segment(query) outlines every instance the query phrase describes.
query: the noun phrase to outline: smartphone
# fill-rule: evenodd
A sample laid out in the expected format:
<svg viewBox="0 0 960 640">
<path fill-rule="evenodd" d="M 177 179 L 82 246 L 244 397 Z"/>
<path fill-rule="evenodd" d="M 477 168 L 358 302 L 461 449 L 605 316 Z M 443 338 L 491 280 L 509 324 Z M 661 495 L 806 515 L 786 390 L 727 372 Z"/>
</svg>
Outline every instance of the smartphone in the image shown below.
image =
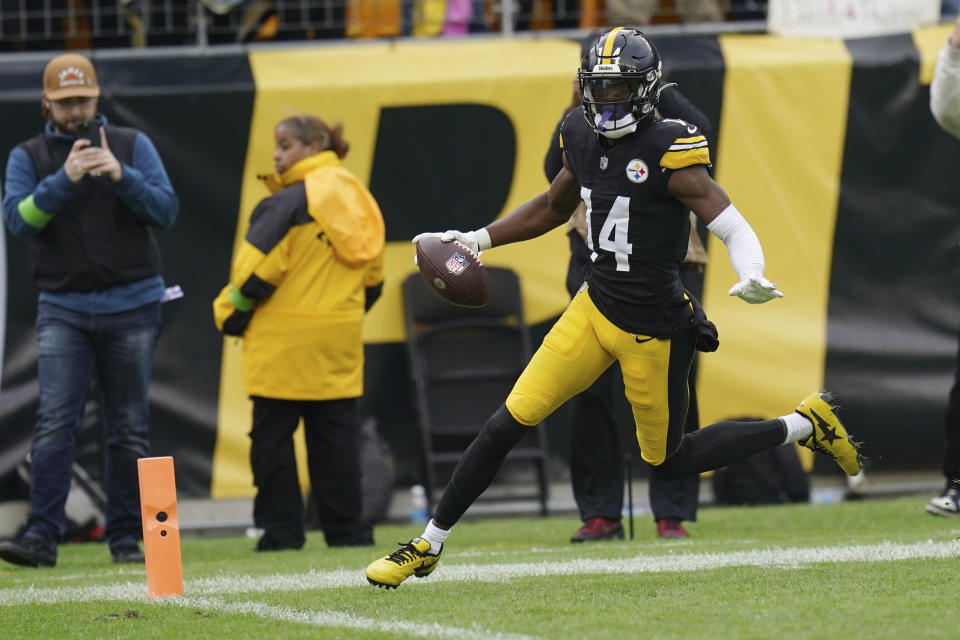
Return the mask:
<svg viewBox="0 0 960 640">
<path fill-rule="evenodd" d="M 77 134 L 78 138 L 84 138 L 90 141 L 90 146 L 95 147 L 101 147 L 101 140 L 100 133 L 101 125 L 99 120 L 94 119 L 88 121 L 82 122 L 77 125 Z"/>
</svg>

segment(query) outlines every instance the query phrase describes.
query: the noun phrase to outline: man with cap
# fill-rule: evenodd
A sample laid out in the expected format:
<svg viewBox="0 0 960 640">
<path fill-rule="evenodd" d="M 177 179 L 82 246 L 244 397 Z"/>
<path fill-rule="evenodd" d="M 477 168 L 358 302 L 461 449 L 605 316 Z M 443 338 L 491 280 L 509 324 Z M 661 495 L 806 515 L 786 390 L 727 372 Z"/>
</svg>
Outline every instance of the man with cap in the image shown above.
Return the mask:
<svg viewBox="0 0 960 640">
<path fill-rule="evenodd" d="M 56 565 L 57 545 L 65 529 L 65 508 L 76 444 L 91 376 L 96 374 L 102 401 L 106 440 L 106 535 L 113 562 L 144 562 L 138 543 L 141 527 L 136 459 L 149 455 L 147 394 L 154 352 L 160 331 L 160 302 L 166 288 L 160 273 L 160 255 L 153 228 L 168 229 L 178 213 L 178 201 L 152 140 L 139 130 L 111 125 L 97 111 L 100 89 L 92 62 L 80 54 L 57 55 L 44 69 L 41 107 L 46 123 L 40 134 L 16 146 L 9 154 L 2 207 L 4 220 L 13 235 L 28 242 L 31 268 L 39 293 L 36 324 L 39 399 L 38 416 L 31 448 L 30 510 L 26 527 L 17 539 L 0 544 L 0 558 L 14 564 L 36 567 Z"/>
</svg>

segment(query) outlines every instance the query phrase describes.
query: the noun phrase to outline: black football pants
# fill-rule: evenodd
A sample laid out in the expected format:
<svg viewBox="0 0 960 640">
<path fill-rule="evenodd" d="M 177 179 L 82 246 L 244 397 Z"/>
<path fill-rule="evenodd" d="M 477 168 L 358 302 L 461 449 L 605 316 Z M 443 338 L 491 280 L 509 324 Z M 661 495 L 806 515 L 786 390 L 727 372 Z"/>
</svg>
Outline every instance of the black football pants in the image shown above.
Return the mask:
<svg viewBox="0 0 960 640">
<path fill-rule="evenodd" d="M 304 508 L 297 472 L 294 452 L 293 435 L 302 416 L 304 423 L 311 487 L 317 506 L 320 526 L 329 546 L 368 544 L 372 542 L 372 526 L 362 520 L 362 499 L 361 470 L 359 458 L 360 428 L 355 398 L 321 401 L 300 401 L 253 397 L 253 423 L 251 433 L 251 462 L 257 493 L 254 502 L 254 522 L 266 531 L 259 546 L 266 549 L 301 548 L 305 541 L 303 528 Z"/>
<path fill-rule="evenodd" d="M 944 424 L 946 440 L 946 447 L 943 468 L 944 474 L 950 479 L 960 480 L 960 346 L 958 352 L 956 363 L 957 369 L 955 375 L 954 384 L 950 393 Z"/>
</svg>

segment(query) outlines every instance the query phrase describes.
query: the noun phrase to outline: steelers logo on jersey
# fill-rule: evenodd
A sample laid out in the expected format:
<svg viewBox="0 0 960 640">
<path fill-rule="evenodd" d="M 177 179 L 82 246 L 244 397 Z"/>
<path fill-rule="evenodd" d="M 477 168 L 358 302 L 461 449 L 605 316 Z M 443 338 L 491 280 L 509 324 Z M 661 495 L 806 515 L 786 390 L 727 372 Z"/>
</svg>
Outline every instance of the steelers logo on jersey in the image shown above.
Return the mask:
<svg viewBox="0 0 960 640">
<path fill-rule="evenodd" d="M 633 159 L 627 164 L 626 171 L 626 176 L 630 181 L 638 184 L 646 181 L 649 176 L 649 171 L 647 166 L 641 159 Z"/>
</svg>

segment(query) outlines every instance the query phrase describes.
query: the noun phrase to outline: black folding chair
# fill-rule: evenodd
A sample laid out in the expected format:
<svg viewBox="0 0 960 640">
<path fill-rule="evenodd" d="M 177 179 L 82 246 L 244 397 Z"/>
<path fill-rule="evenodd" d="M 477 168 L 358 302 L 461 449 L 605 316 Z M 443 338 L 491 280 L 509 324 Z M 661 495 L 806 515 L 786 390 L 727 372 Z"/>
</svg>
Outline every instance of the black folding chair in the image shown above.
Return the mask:
<svg viewBox="0 0 960 640">
<path fill-rule="evenodd" d="M 446 484 L 456 462 L 493 412 L 502 404 L 531 355 L 530 332 L 524 321 L 522 301 L 518 278 L 511 269 L 486 267 L 491 282 L 492 300 L 486 307 L 473 309 L 457 307 L 440 299 L 430 291 L 417 273 L 408 277 L 403 285 L 408 357 L 416 394 L 416 405 L 423 450 L 423 476 L 428 500 L 432 509 L 435 491 Z M 548 495 L 548 453 L 545 429 L 542 424 L 534 427 L 508 455 L 492 487 L 480 498 L 487 500 L 539 500 L 541 514 L 546 516 Z M 533 467 L 535 494 L 526 493 L 519 489 L 530 486 L 529 470 Z"/>
</svg>

